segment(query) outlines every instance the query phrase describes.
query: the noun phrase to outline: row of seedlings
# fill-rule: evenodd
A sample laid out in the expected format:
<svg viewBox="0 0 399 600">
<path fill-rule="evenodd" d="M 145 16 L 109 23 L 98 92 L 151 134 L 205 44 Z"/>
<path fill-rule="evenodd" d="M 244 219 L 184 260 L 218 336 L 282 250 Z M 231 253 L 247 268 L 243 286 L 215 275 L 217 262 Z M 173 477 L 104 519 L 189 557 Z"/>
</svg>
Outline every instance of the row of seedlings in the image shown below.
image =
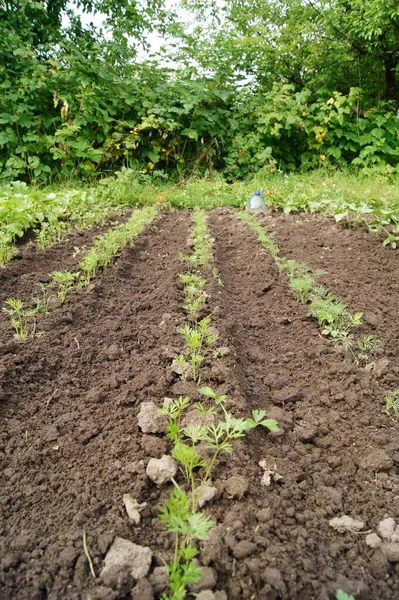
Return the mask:
<svg viewBox="0 0 399 600">
<path fill-rule="evenodd" d="M 371 335 L 365 335 L 355 341 L 353 330 L 361 325 L 362 312 L 350 313 L 344 303 L 335 298 L 332 293 L 317 281 L 325 272 L 319 269 L 314 270 L 302 263 L 279 256 L 279 248 L 275 241 L 274 234 L 267 233 L 255 216 L 244 212 L 239 212 L 238 217 L 247 224 L 256 235 L 262 246 L 268 250 L 274 260 L 278 270 L 288 276 L 290 286 L 298 300 L 309 307 L 309 315 L 317 321 L 323 335 L 338 343 L 343 350 L 349 353 L 356 365 L 366 364 L 370 359 L 372 353 L 378 349 L 378 339 Z"/>
<path fill-rule="evenodd" d="M 127 222 L 107 231 L 104 235 L 97 237 L 91 249 L 87 252 L 79 263 L 80 271 L 74 272 L 52 272 L 51 277 L 52 282 L 56 288 L 56 293 L 62 304 L 66 301 L 68 293 L 72 291 L 85 289 L 100 270 L 106 267 L 118 253 L 138 235 L 142 233 L 145 228 L 155 217 L 157 212 L 155 207 L 147 207 L 135 211 Z M 49 302 L 51 297 L 45 284 L 39 283 L 41 293 L 38 298 L 32 298 L 34 305 L 26 308 L 22 300 L 15 298 L 8 298 L 2 311 L 10 317 L 16 338 L 20 341 L 26 341 L 30 331 L 34 333 L 36 325 L 36 316 L 40 313 L 45 314 L 49 312 Z"/>
<path fill-rule="evenodd" d="M 161 507 L 159 518 L 166 526 L 169 533 L 174 536 L 174 550 L 172 560 L 167 564 L 169 580 L 168 590 L 164 592 L 162 599 L 182 600 L 187 597 L 189 586 L 200 581 L 202 571 L 195 559 L 200 553 L 199 542 L 208 539 L 210 529 L 217 524 L 201 510 L 207 501 L 211 500 L 218 491 L 211 484 L 211 477 L 218 458 L 221 452 L 232 453 L 234 440 L 245 437 L 248 432 L 258 426 L 262 426 L 271 431 L 279 431 L 276 420 L 266 418 L 264 410 L 254 410 L 250 418 L 236 418 L 227 408 L 227 395 L 218 395 L 210 386 L 203 386 L 198 389 L 203 401 L 192 404 L 190 397 L 180 397 L 176 399 L 166 399 L 158 413 L 167 417 L 167 436 L 173 444 L 172 457 L 180 466 L 183 482 L 179 483 L 172 479 L 174 488 L 172 493 Z M 187 266 L 186 272 L 178 276 L 184 287 L 184 308 L 189 322 L 179 330 L 185 343 L 185 351 L 175 358 L 173 369 L 180 367 L 179 372 L 183 379 L 190 378 L 198 385 L 200 381 L 200 368 L 206 356 L 214 353 L 217 336 L 212 330 L 211 315 L 203 316 L 207 301 L 205 286 L 210 273 L 222 284 L 219 273 L 215 268 L 211 269 L 213 240 L 208 232 L 205 211 L 196 209 L 193 216 L 194 226 L 191 233 L 192 251 L 191 255 L 181 255 L 181 259 Z M 193 409 L 198 412 L 197 424 L 185 425 L 185 414 Z"/>
<path fill-rule="evenodd" d="M 45 248 L 61 241 L 73 228 L 82 229 L 87 229 L 97 224 L 103 225 L 111 216 L 120 215 L 128 209 L 127 202 L 119 201 L 112 203 L 92 191 L 70 190 L 66 191 L 46 193 L 28 190 L 25 184 L 17 182 L 3 189 L 0 198 L 0 267 L 4 267 L 15 256 L 17 239 L 22 237 L 28 230 L 33 229 L 35 236 L 35 241 L 38 248 Z"/>
</svg>

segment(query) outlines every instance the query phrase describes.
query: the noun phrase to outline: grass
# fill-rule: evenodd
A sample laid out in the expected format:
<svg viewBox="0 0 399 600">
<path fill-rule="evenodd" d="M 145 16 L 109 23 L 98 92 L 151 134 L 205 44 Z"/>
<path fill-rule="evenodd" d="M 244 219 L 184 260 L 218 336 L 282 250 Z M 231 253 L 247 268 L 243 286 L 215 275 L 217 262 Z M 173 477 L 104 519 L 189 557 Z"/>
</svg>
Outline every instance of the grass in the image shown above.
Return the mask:
<svg viewBox="0 0 399 600">
<path fill-rule="evenodd" d="M 189 208 L 200 207 L 208 209 L 224 206 L 242 208 L 256 189 L 265 190 L 265 201 L 271 207 L 288 212 L 325 212 L 333 214 L 350 204 L 356 207 L 387 208 L 399 211 L 399 176 L 385 176 L 369 173 L 367 177 L 347 171 L 328 172 L 322 169 L 303 174 L 296 174 L 271 173 L 264 169 L 255 174 L 252 179 L 229 184 L 220 176 L 216 174 L 212 179 L 194 178 L 174 183 L 145 176 L 132 170 L 123 170 L 91 187 L 86 186 L 66 185 L 42 189 L 31 186 L 20 188 L 14 185 L 6 184 L 0 185 L 0 236 L 6 223 L 3 204 L 7 198 L 8 214 L 10 210 L 9 205 L 13 197 L 21 193 L 35 206 L 45 203 L 47 207 L 53 203 L 67 211 L 69 217 L 71 210 L 78 210 L 78 226 L 84 226 L 86 218 L 96 220 L 92 215 L 99 206 L 103 212 L 105 206 L 118 208 L 122 207 L 145 206 L 153 204 L 173 208 Z"/>
</svg>

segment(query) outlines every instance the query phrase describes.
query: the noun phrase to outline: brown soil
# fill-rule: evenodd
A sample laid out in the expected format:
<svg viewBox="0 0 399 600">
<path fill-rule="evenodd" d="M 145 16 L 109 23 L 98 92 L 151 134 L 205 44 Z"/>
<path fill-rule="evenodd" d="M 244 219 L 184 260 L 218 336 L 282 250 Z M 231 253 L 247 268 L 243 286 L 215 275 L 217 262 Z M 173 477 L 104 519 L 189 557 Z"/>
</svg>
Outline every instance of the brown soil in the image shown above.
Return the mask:
<svg viewBox="0 0 399 600">
<path fill-rule="evenodd" d="M 268 253 L 262 249 L 249 229 L 227 209 L 209 213 L 209 222 L 215 241 L 215 259 L 224 287 L 212 277 L 208 286 L 209 304 L 222 346 L 229 347 L 229 355 L 201 368 L 201 382 L 229 395 L 229 407 L 238 415 L 248 415 L 253 408 L 263 408 L 281 424 L 279 435 L 257 430 L 236 444 L 233 454 L 220 459 L 213 478 L 220 496 L 204 509 L 217 521 L 217 529 L 203 546 L 199 561 L 213 569 L 217 581 L 213 589 L 225 591 L 229 599 L 329 599 L 341 588 L 359 598 L 390 600 L 399 596 L 399 563 L 388 562 L 379 550 L 370 550 L 364 539 L 386 515 L 398 519 L 399 477 L 399 429 L 384 414 L 384 393 L 399 386 L 399 363 L 397 357 L 398 255 L 362 230 L 345 231 L 324 217 L 271 215 L 264 220 L 269 229 L 275 228 L 282 254 L 327 270 L 324 283 L 353 310 L 364 310 L 365 332 L 372 332 L 381 342 L 379 358 L 390 359 L 382 373 L 357 367 L 320 336 L 316 323 L 307 317 L 307 310 L 293 298 L 284 275 L 279 275 Z M 84 292 L 72 294 L 68 302 L 38 320 L 35 338 L 17 344 L 5 315 L 0 316 L 1 517 L 0 524 L 0 599 L 34 600 L 136 598 L 126 586 L 116 589 L 106 588 L 100 578 L 92 579 L 81 541 L 85 529 L 97 576 L 115 535 L 152 548 L 154 568 L 170 556 L 172 541 L 157 518 L 159 507 L 170 492 L 170 486 L 157 487 L 144 475 L 148 459 L 166 453 L 170 446 L 163 435 L 143 435 L 136 420 L 142 401 L 152 400 L 160 406 L 164 397 L 196 392 L 193 384 L 181 382 L 169 366 L 183 345 L 177 328 L 185 322 L 178 276 L 182 269 L 178 251 L 186 251 L 191 220 L 188 212 L 165 213 Z M 34 284 L 51 271 L 73 268 L 72 249 L 83 244 L 73 239 L 44 253 L 22 249 L 22 259 L 1 272 L 2 296 L 32 297 Z M 365 521 L 363 533 L 338 533 L 329 526 L 329 519 L 345 514 Z M 139 526 L 130 525 L 121 500 L 126 492 L 146 504 Z M 378 469 L 367 468 L 364 460 L 378 450 L 386 451 L 390 463 Z M 229 484 L 236 474 L 247 478 L 248 492 L 231 497 Z M 262 460 L 283 479 L 262 487 Z"/>
</svg>

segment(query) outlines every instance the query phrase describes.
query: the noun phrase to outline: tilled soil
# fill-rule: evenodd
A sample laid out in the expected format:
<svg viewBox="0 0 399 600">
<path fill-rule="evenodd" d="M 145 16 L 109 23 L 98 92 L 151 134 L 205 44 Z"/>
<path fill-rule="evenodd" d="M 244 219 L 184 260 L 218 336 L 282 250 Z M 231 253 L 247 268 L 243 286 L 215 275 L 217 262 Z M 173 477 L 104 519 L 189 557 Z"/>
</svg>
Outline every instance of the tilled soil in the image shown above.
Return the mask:
<svg viewBox="0 0 399 600">
<path fill-rule="evenodd" d="M 356 366 L 319 333 L 316 323 L 308 318 L 306 306 L 298 304 L 267 252 L 259 245 L 253 233 L 228 210 L 209 212 L 208 222 L 215 241 L 215 262 L 224 285 L 209 277 L 208 307 L 220 336 L 219 344 L 229 348 L 229 355 L 206 362 L 201 369 L 201 383 L 229 396 L 229 410 L 244 417 L 257 407 L 279 421 L 281 432 L 273 434 L 258 429 L 236 443 L 232 455 L 221 457 L 212 478 L 219 496 L 204 509 L 217 523 L 208 541 L 201 544 L 200 563 L 207 567 L 202 588 L 223 591 L 229 599 L 331 599 L 340 588 L 359 598 L 390 600 L 399 596 L 399 563 L 387 560 L 383 551 L 366 546 L 365 539 L 385 516 L 399 518 L 399 428 L 384 415 L 384 394 L 399 386 L 396 319 L 398 310 L 399 256 L 362 230 L 346 231 L 325 217 L 274 214 L 263 220 L 269 230 L 275 230 L 282 254 L 327 271 L 323 283 L 352 309 L 364 311 L 364 330 L 380 339 L 379 367 L 373 370 Z M 0 599 L 111 599 L 160 597 L 151 574 L 134 589 L 131 580 L 107 588 L 99 575 L 106 554 L 116 535 L 152 549 L 152 571 L 171 555 L 172 541 L 157 517 L 159 507 L 171 491 L 169 484 L 158 487 L 145 476 L 147 461 L 171 450 L 165 435 L 142 434 L 136 421 L 142 402 L 150 400 L 161 406 L 163 398 L 186 394 L 199 399 L 193 382 L 183 382 L 170 368 L 174 356 L 184 348 L 177 328 L 186 322 L 178 274 L 184 270 L 178 252 L 188 252 L 189 212 L 164 213 L 84 292 L 71 294 L 69 302 L 39 319 L 35 335 L 24 344 L 16 343 L 4 314 L 0 319 L 1 514 Z M 6 295 L 30 298 L 34 281 L 25 274 L 70 269 L 76 239 L 40 254 L 32 250 L 0 274 Z M 121 499 L 126 492 L 146 504 L 139 525 L 130 525 Z M 344 515 L 365 521 L 361 532 L 337 532 L 328 523 L 333 517 Z M 97 578 L 93 580 L 81 542 L 85 530 Z M 264 472 L 261 460 L 273 474 L 269 485 L 260 485 Z M 36 266 L 46 257 L 43 268 Z"/>
</svg>

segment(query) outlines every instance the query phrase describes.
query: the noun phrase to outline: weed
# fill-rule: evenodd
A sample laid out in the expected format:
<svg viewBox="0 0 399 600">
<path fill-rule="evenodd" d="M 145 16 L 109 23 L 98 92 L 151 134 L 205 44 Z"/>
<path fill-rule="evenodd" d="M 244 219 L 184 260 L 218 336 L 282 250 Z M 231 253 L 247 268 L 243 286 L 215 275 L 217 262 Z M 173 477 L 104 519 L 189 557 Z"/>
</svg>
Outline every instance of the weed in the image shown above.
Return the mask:
<svg viewBox="0 0 399 600">
<path fill-rule="evenodd" d="M 385 397 L 385 412 L 390 419 L 394 421 L 399 420 L 399 388 L 387 393 Z"/>
</svg>

